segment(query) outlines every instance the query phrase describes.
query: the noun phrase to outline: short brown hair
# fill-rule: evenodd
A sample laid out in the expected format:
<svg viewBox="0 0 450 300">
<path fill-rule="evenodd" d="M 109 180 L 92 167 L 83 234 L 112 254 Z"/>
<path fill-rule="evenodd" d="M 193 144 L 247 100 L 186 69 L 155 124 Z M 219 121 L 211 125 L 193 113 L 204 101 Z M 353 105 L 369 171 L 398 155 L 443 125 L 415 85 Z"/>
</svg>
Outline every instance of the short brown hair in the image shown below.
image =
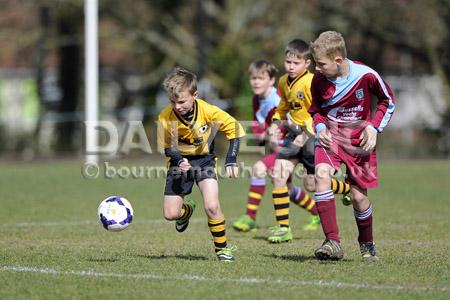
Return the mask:
<svg viewBox="0 0 450 300">
<path fill-rule="evenodd" d="M 163 82 L 163 86 L 170 98 L 178 98 L 180 93 L 186 90 L 188 90 L 192 96 L 197 90 L 197 76 L 193 73 L 188 70 L 181 67 L 175 67 L 166 77 Z"/>
<path fill-rule="evenodd" d="M 311 59 L 310 50 L 309 51 L 309 46 L 304 40 L 300 39 L 294 39 L 287 44 L 285 48 L 285 54 L 288 55 L 293 55 L 299 58 L 307 60 L 307 59 Z"/>
<path fill-rule="evenodd" d="M 322 32 L 319 36 L 315 41 L 310 43 L 311 52 L 315 55 L 319 54 L 320 55 L 324 55 L 329 58 L 332 59 L 339 55 L 345 59 L 347 55 L 346 47 L 344 38 L 341 34 L 335 31 L 325 31 L 327 32 Z"/>
<path fill-rule="evenodd" d="M 274 78 L 278 71 L 278 70 L 273 64 L 268 61 L 264 60 L 258 60 L 251 63 L 248 69 L 249 75 L 253 72 L 267 72 L 270 78 Z"/>
</svg>

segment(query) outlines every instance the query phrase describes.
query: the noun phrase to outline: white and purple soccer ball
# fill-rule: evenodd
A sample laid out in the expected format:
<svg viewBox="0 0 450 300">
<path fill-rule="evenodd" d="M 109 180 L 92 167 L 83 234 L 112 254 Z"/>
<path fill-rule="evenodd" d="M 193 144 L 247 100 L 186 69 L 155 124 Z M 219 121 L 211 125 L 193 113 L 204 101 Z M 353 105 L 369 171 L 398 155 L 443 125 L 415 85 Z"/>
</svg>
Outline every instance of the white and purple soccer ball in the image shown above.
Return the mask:
<svg viewBox="0 0 450 300">
<path fill-rule="evenodd" d="M 98 216 L 100 224 L 108 231 L 118 232 L 123 230 L 129 226 L 133 219 L 133 209 L 131 205 L 128 200 L 123 197 L 119 196 L 110 196 L 101 202 L 98 208 Z"/>
</svg>

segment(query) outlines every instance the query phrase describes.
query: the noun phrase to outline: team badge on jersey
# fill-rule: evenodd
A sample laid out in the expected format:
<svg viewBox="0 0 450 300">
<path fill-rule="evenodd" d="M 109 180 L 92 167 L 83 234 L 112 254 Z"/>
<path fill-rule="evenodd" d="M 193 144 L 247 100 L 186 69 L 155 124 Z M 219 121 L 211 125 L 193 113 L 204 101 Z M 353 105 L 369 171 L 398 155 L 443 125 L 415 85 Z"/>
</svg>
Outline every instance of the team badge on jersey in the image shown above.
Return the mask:
<svg viewBox="0 0 450 300">
<path fill-rule="evenodd" d="M 298 99 L 303 100 L 305 99 L 304 93 L 302 92 L 301 92 L 297 93 L 297 95 Z"/>
<path fill-rule="evenodd" d="M 356 90 L 355 95 L 358 100 L 360 100 L 364 99 L 364 92 L 363 88 L 359 88 L 361 89 Z"/>
<path fill-rule="evenodd" d="M 204 134 L 208 129 L 210 127 L 206 124 L 199 128 L 199 130 L 198 130 L 200 134 Z"/>
</svg>

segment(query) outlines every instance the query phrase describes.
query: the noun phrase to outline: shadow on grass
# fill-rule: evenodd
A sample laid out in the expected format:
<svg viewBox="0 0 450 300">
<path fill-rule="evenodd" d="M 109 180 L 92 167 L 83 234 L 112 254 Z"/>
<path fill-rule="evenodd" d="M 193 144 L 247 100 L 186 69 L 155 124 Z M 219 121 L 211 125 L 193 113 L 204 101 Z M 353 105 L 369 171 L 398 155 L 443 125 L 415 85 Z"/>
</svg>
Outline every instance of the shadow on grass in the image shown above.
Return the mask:
<svg viewBox="0 0 450 300">
<path fill-rule="evenodd" d="M 265 257 L 283 260 L 301 262 L 311 261 L 315 261 L 321 264 L 339 264 L 353 262 L 353 260 L 351 259 L 343 258 L 345 259 L 339 261 L 333 260 L 321 261 L 317 259 L 314 255 L 309 256 L 299 255 L 278 255 L 273 254 L 269 255 L 264 255 Z"/>
<path fill-rule="evenodd" d="M 267 241 L 268 236 L 264 236 L 260 235 L 261 236 L 256 236 L 252 237 L 253 239 L 258 240 L 262 240 Z M 306 238 L 294 237 L 293 240 L 299 240 L 303 239 L 303 240 Z"/>
<path fill-rule="evenodd" d="M 154 260 L 165 259 L 178 259 L 196 261 L 204 261 L 209 260 L 208 258 L 203 256 L 189 255 L 136 255 L 136 257 L 138 257 L 150 259 Z"/>
<path fill-rule="evenodd" d="M 88 258 L 87 261 L 92 262 L 115 262 L 119 260 L 120 259 L 114 258 Z"/>
<path fill-rule="evenodd" d="M 264 255 L 265 257 L 283 260 L 294 261 L 298 262 L 302 262 L 314 260 L 318 260 L 313 256 L 295 255 L 278 255 L 273 254 L 269 255 Z"/>
</svg>

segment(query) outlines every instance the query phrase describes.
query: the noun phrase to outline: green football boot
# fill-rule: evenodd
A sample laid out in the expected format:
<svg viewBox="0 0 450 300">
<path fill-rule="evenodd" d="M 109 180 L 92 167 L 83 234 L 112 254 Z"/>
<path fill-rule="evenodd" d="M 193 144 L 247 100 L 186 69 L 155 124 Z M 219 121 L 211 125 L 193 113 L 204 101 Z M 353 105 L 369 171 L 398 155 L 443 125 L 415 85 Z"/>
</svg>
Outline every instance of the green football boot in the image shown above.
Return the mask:
<svg viewBox="0 0 450 300">
<path fill-rule="evenodd" d="M 363 261 L 370 262 L 374 262 L 379 260 L 375 246 L 376 245 L 372 242 L 368 242 L 360 245 L 360 253 L 361 251 Z"/>
<path fill-rule="evenodd" d="M 276 226 L 271 228 L 271 234 L 268 238 L 269 243 L 279 243 L 292 241 L 293 237 L 292 235 L 291 228 L 287 227 Z"/>
<path fill-rule="evenodd" d="M 322 246 L 315 250 L 315 255 L 317 259 L 322 260 L 340 260 L 344 257 L 344 253 L 342 248 L 339 243 L 339 242 L 332 240 L 327 240 L 327 239 L 323 242 Z"/>
<path fill-rule="evenodd" d="M 238 248 L 235 246 L 231 246 L 233 247 L 228 247 L 224 248 L 217 252 L 216 253 L 218 260 L 227 262 L 231 262 L 235 261 L 235 256 L 234 258 L 233 252 Z"/>
<path fill-rule="evenodd" d="M 189 218 L 182 220 L 176 220 L 175 225 L 175 227 L 178 232 L 182 232 L 186 230 L 189 224 L 189 220 L 191 216 L 192 216 L 194 212 L 196 207 L 196 203 L 192 200 L 190 199 L 186 199 L 184 202 L 185 205 L 190 207 L 192 211 L 191 215 Z"/>
<path fill-rule="evenodd" d="M 345 193 L 347 194 L 343 194 L 341 199 L 342 203 L 344 206 L 348 206 L 352 204 L 352 199 L 349 193 Z"/>
<path fill-rule="evenodd" d="M 303 230 L 308 231 L 314 231 L 320 228 L 321 227 L 321 223 L 320 218 L 318 215 L 314 215 L 316 216 L 311 216 L 310 222 L 307 224 L 303 226 Z"/>
<path fill-rule="evenodd" d="M 245 232 L 253 231 L 256 230 L 256 224 L 254 220 L 249 216 L 245 214 L 240 217 L 235 221 L 233 222 L 232 226 L 235 230 Z"/>
</svg>

